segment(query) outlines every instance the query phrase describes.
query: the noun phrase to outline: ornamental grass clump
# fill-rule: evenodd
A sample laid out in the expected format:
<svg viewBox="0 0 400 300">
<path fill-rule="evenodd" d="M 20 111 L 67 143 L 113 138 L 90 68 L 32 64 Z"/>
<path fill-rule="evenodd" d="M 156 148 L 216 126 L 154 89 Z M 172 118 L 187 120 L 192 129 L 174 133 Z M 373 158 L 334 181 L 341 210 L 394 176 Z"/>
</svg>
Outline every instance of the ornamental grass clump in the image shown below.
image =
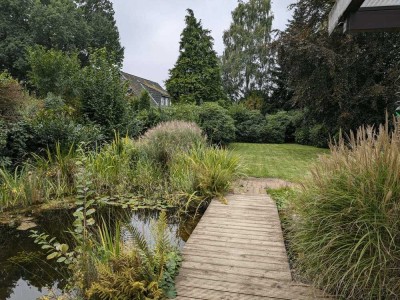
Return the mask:
<svg viewBox="0 0 400 300">
<path fill-rule="evenodd" d="M 290 241 L 297 258 L 296 268 L 319 287 L 344 298 L 363 299 L 394 299 L 400 297 L 400 124 L 396 120 L 392 129 L 387 123 L 377 129 L 372 127 L 363 127 L 346 139 L 340 138 L 338 142 L 331 146 L 331 155 L 322 157 L 313 169 L 311 178 L 305 185 L 301 195 L 294 201 L 293 208 Z"/>
<path fill-rule="evenodd" d="M 181 192 L 187 195 L 198 196 L 200 197 L 189 197 L 189 199 L 185 204 L 186 207 L 193 206 L 197 207 L 203 204 L 207 204 L 209 200 L 215 197 L 222 199 L 224 195 L 228 192 L 231 186 L 232 182 L 239 178 L 242 174 L 242 167 L 240 163 L 239 158 L 229 151 L 213 147 L 198 146 L 187 152 L 177 155 L 171 163 L 171 186 L 176 190 Z"/>
<path fill-rule="evenodd" d="M 148 130 L 141 139 L 142 148 L 148 158 L 154 161 L 163 167 L 167 167 L 173 156 L 177 153 L 189 151 L 193 146 L 206 143 L 206 139 L 201 130 L 195 123 L 180 121 L 171 121 L 169 122 L 162 123 L 152 129 Z"/>
</svg>

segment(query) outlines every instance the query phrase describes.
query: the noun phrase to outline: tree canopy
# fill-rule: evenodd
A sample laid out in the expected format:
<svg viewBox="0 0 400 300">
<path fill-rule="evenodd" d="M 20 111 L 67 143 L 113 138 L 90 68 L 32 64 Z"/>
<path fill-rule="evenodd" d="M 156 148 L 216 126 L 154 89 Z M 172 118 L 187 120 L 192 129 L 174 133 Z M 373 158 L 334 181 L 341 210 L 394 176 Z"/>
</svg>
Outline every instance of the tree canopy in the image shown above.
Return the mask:
<svg viewBox="0 0 400 300">
<path fill-rule="evenodd" d="M 222 58 L 222 66 L 224 87 L 232 99 L 237 100 L 249 95 L 252 91 L 262 91 L 267 89 L 269 85 L 269 74 L 271 62 L 271 51 L 270 47 L 271 37 L 271 29 L 273 17 L 271 10 L 271 0 L 251 0 L 247 2 L 240 1 L 237 7 L 232 13 L 232 22 L 229 29 L 224 32 L 223 39 L 225 45 L 225 49 Z"/>
<path fill-rule="evenodd" d="M 110 52 L 116 53 L 115 59 L 118 64 L 123 60 L 123 49 L 120 44 L 118 30 L 115 24 L 114 15 L 112 4 L 109 0 L 94 1 L 60 0 L 35 1 L 31 0 L 5 0 L 0 2 L 0 71 L 6 70 L 19 79 L 25 79 L 29 68 L 26 55 L 29 48 L 38 45 L 51 49 L 79 52 L 85 55 L 92 48 L 96 49 L 105 48 Z M 87 63 L 87 57 L 83 58 Z"/>
<path fill-rule="evenodd" d="M 181 35 L 179 55 L 178 59 L 174 67 L 170 71 L 170 77 L 166 82 L 166 87 L 174 102 L 189 103 L 195 103 L 199 105 L 204 102 L 215 101 L 225 98 L 222 87 L 220 68 L 216 52 L 213 49 L 213 39 L 210 34 L 209 30 L 203 29 L 201 22 L 196 19 L 192 10 L 188 9 L 188 13 L 185 20 L 186 26 Z"/>
<path fill-rule="evenodd" d="M 376 124 L 384 121 L 386 110 L 390 115 L 394 112 L 398 89 L 397 83 L 400 76 L 400 37 L 398 33 L 383 32 L 352 35 L 345 35 L 339 30 L 329 37 L 327 26 L 328 15 L 333 4 L 331 0 L 300 0 L 293 5 L 294 15 L 287 28 L 281 35 L 279 40 L 278 61 L 285 78 L 286 88 L 292 93 L 290 102 L 306 110 L 308 123 L 321 124 L 328 129 L 329 134 L 335 134 L 341 129 L 346 132 L 350 129 L 354 129 L 363 124 Z"/>
</svg>

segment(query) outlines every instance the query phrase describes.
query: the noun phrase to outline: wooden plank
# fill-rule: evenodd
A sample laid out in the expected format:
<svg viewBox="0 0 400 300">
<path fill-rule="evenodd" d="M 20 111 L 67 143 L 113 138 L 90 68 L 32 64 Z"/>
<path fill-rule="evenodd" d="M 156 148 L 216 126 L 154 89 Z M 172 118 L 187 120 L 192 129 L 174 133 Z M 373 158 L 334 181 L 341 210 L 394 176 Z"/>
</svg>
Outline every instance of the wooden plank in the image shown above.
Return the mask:
<svg viewBox="0 0 400 300">
<path fill-rule="evenodd" d="M 235 293 L 218 291 L 214 290 L 205 289 L 189 287 L 181 286 L 179 289 L 178 294 L 179 296 L 175 299 L 179 300 L 181 296 L 187 297 L 191 297 L 196 299 L 211 300 L 256 300 L 275 299 L 273 298 L 269 298 L 251 295 L 239 294 Z"/>
<path fill-rule="evenodd" d="M 210 205 L 184 247 L 182 267 L 176 281 L 178 299 L 184 300 L 197 299 L 224 300 L 299 299 L 313 299 L 315 294 L 322 299 L 322 294 L 307 286 L 292 286 L 292 279 L 282 233 L 278 212 L 275 203 L 266 195 L 237 195 L 227 197 L 228 205 L 213 201 Z"/>
<path fill-rule="evenodd" d="M 263 256 L 259 255 L 255 255 L 244 252 L 214 251 L 213 250 L 203 251 L 196 249 L 192 249 L 188 248 L 190 249 L 185 249 L 183 253 L 185 257 L 185 260 L 188 260 L 188 257 L 193 256 L 216 258 L 224 258 L 222 259 L 228 258 L 231 260 L 236 260 L 253 262 L 268 263 L 277 264 L 275 263 L 288 264 L 287 258 L 283 256 L 279 257 L 280 256 L 269 255 L 267 254 Z"/>
<path fill-rule="evenodd" d="M 221 229 L 219 230 L 216 228 L 209 228 L 205 229 L 199 228 L 198 229 L 195 234 L 200 234 L 203 236 L 207 235 L 208 236 L 212 236 L 231 237 L 235 237 L 243 239 L 247 239 L 249 236 L 248 232 L 244 231 L 236 230 L 238 231 L 232 230 Z M 267 240 L 265 239 L 281 241 L 283 242 L 283 238 L 279 235 L 279 232 L 275 231 L 271 231 L 269 232 L 252 232 L 252 239 L 255 240 Z"/>
<path fill-rule="evenodd" d="M 290 273 L 283 271 L 276 271 L 253 269 L 249 268 L 232 266 L 226 265 L 220 265 L 208 263 L 203 263 L 188 261 L 183 260 L 182 264 L 182 268 L 197 269 L 199 270 L 212 271 L 212 272 L 217 271 L 221 273 L 234 274 L 239 275 L 243 275 L 251 277 L 255 277 L 268 279 L 272 279 L 286 281 L 290 282 L 292 279 Z"/>
<path fill-rule="evenodd" d="M 183 251 L 190 250 L 195 250 L 202 251 L 206 253 L 208 251 L 219 252 L 223 253 L 225 251 L 235 251 L 236 253 L 264 257 L 287 258 L 286 252 L 279 248 L 275 249 L 268 249 L 268 252 L 264 247 L 260 248 L 251 247 L 246 249 L 242 248 L 231 248 L 225 246 L 227 245 L 222 246 L 216 245 L 210 244 L 212 245 L 196 245 L 186 244 Z"/>
<path fill-rule="evenodd" d="M 249 231 L 245 229 L 240 226 L 235 227 L 223 226 L 211 226 L 207 224 L 201 224 L 196 227 L 196 232 L 200 232 L 201 233 L 203 231 L 207 233 L 228 233 L 237 232 L 238 235 L 246 235 L 248 238 Z M 266 228 L 258 230 L 253 230 L 251 234 L 253 235 L 251 236 L 258 236 L 267 237 L 267 236 L 280 234 L 283 232 L 278 228 Z"/>
<path fill-rule="evenodd" d="M 197 255 L 193 253 L 185 253 L 185 257 L 184 261 L 194 262 L 201 263 L 206 263 L 212 265 L 216 265 L 232 267 L 236 267 L 248 269 L 252 269 L 266 271 L 283 271 L 290 272 L 289 265 L 284 262 L 271 259 L 263 261 L 264 262 L 259 261 L 255 261 L 240 259 L 233 259 L 230 257 L 220 257 L 210 256 L 206 257 Z"/>
<path fill-rule="evenodd" d="M 238 230 L 245 231 L 248 233 L 250 231 L 253 233 L 258 232 L 256 233 L 273 232 L 282 233 L 280 226 L 278 228 L 274 225 L 259 227 L 257 227 L 251 226 L 247 228 L 242 224 L 233 223 L 227 222 L 221 223 L 210 221 L 206 223 L 201 223 L 197 225 L 196 229 L 199 228 L 204 229 L 208 229 L 208 228 L 217 230 L 219 229 L 224 230 Z"/>
<path fill-rule="evenodd" d="M 275 248 L 280 248 L 284 247 L 283 240 L 279 237 L 276 239 L 278 240 L 272 239 L 257 240 L 253 239 L 245 239 L 233 237 L 220 236 L 218 237 L 210 235 L 205 236 L 203 235 L 197 235 L 192 237 L 191 236 L 190 242 L 199 241 L 200 243 L 203 241 L 215 241 L 217 242 L 237 244 L 241 247 L 241 245 L 249 245 L 266 246 L 265 249 L 268 249 L 268 247 Z"/>
<path fill-rule="evenodd" d="M 299 288 L 295 290 L 291 289 L 289 285 L 285 285 L 273 284 L 269 286 L 262 284 L 258 284 L 251 282 L 242 281 L 236 283 L 226 282 L 222 280 L 218 280 L 207 278 L 201 278 L 191 277 L 186 280 L 177 283 L 178 288 L 181 287 L 195 288 L 208 289 L 223 292 L 231 292 L 248 295 L 277 299 L 290 299 L 307 300 L 316 296 L 322 297 L 323 293 L 314 293 L 310 288 Z"/>
</svg>

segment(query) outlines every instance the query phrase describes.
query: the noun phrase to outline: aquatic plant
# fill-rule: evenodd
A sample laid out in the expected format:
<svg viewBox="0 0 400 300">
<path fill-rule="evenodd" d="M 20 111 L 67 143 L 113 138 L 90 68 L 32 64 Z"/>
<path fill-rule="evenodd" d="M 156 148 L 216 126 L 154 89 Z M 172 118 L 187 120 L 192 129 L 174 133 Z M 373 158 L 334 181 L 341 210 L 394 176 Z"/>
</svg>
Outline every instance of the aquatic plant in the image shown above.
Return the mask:
<svg viewBox="0 0 400 300">
<path fill-rule="evenodd" d="M 104 250 L 107 254 L 105 258 L 95 260 L 95 266 L 97 275 L 86 292 L 87 298 L 92 299 L 161 299 L 166 297 L 171 298 L 176 296 L 174 283 L 174 279 L 177 274 L 181 259 L 179 251 L 170 245 L 167 227 L 167 220 L 165 212 L 162 212 L 153 230 L 154 243 L 154 247 L 151 248 L 143 235 L 135 228 L 130 225 L 128 229 L 133 237 L 133 245 L 124 244 L 118 235 L 113 238 L 106 226 L 101 229 L 101 237 L 100 249 Z M 119 224 L 115 230 L 120 230 Z"/>
</svg>

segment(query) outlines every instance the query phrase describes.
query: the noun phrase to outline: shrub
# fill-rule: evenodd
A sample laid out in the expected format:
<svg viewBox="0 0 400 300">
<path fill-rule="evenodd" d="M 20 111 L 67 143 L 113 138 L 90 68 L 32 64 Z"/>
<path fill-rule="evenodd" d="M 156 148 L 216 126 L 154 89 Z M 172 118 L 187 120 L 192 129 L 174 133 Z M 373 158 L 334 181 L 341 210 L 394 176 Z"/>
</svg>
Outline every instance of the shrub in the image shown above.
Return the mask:
<svg viewBox="0 0 400 300">
<path fill-rule="evenodd" d="M 199 124 L 201 128 L 204 132 L 211 143 L 218 144 L 227 144 L 235 139 L 235 130 L 234 121 L 230 115 L 229 117 L 228 111 L 217 104 L 209 102 L 211 103 L 206 103 L 201 106 L 201 110 L 199 116 Z"/>
<path fill-rule="evenodd" d="M 266 120 L 266 125 L 265 129 L 266 141 L 269 143 L 276 143 L 295 142 L 295 133 L 296 129 L 303 119 L 303 115 L 301 111 L 280 111 L 275 114 L 271 115 L 267 115 Z"/>
<path fill-rule="evenodd" d="M 71 145 L 76 144 L 83 143 L 92 147 L 101 142 L 104 138 L 99 127 L 95 125 L 82 125 L 77 123 L 72 117 L 65 114 L 56 114 L 53 112 L 46 112 L 38 115 L 33 121 L 31 125 L 32 131 L 32 151 L 36 152 L 39 150 L 45 150 L 48 148 L 54 149 L 55 144 L 59 143 L 63 150 L 67 150 Z"/>
<path fill-rule="evenodd" d="M 199 119 L 200 107 L 196 105 L 192 104 L 177 104 L 163 109 L 163 112 L 164 116 L 168 121 L 177 120 L 189 122 L 199 123 Z"/>
<path fill-rule="evenodd" d="M 328 146 L 329 142 L 329 134 L 328 130 L 325 125 L 321 124 L 319 124 L 310 128 L 309 134 L 310 144 L 317 147 L 325 148 Z"/>
<path fill-rule="evenodd" d="M 387 126 L 380 126 L 377 131 L 370 127 L 358 129 L 356 135 L 351 134 L 348 144 L 341 137 L 338 143 L 331 147 L 331 155 L 322 158 L 314 168 L 311 179 L 306 184 L 299 197 L 294 201 L 291 231 L 291 241 L 297 257 L 297 268 L 317 285 L 344 298 L 365 299 L 392 299 L 400 297 L 400 218 L 400 128 L 397 120 L 392 133 Z"/>
<path fill-rule="evenodd" d="M 245 107 L 241 105 L 232 106 L 229 112 L 233 119 L 234 119 L 236 131 L 236 142 L 262 142 L 264 139 L 266 122 L 264 116 L 257 110 L 250 110 Z"/>
<path fill-rule="evenodd" d="M 17 81 L 12 78 L 11 76 L 6 73 L 0 73 L 0 117 L 8 119 L 15 119 L 19 115 L 19 111 L 27 97 L 26 96 L 22 88 Z"/>
<path fill-rule="evenodd" d="M 304 125 L 296 129 L 295 134 L 295 142 L 302 145 L 311 145 L 309 137 L 310 135 L 308 126 L 304 126 Z"/>
<path fill-rule="evenodd" d="M 142 144 L 141 146 L 147 157 L 164 168 L 168 166 L 168 164 L 176 153 L 189 151 L 194 145 L 205 143 L 205 139 L 200 128 L 194 123 L 179 121 L 173 121 L 162 123 L 145 133 L 141 140 Z"/>
</svg>

